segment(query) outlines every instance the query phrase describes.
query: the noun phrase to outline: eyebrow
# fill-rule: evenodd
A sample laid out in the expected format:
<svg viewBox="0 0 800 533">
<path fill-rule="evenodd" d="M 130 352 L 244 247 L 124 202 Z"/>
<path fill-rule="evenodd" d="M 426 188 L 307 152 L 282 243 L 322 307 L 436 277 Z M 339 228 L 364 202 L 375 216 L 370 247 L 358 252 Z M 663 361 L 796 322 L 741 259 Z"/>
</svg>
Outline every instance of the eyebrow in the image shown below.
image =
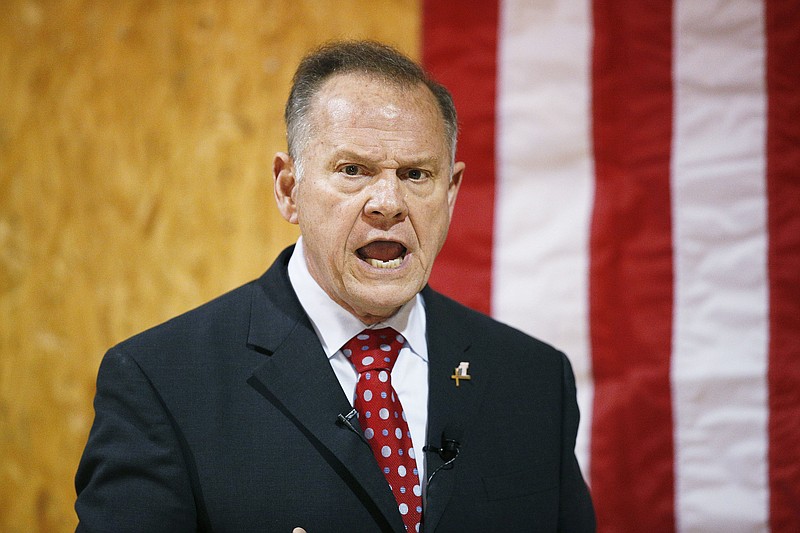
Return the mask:
<svg viewBox="0 0 800 533">
<path fill-rule="evenodd" d="M 331 163 L 341 160 L 367 161 L 368 162 L 375 160 L 367 151 L 361 152 L 348 148 L 344 148 L 334 151 L 330 158 Z M 411 158 L 404 160 L 398 161 L 401 168 L 413 167 L 412 168 L 436 167 L 440 166 L 440 158 L 430 154 L 423 154 L 422 156 Z"/>
</svg>

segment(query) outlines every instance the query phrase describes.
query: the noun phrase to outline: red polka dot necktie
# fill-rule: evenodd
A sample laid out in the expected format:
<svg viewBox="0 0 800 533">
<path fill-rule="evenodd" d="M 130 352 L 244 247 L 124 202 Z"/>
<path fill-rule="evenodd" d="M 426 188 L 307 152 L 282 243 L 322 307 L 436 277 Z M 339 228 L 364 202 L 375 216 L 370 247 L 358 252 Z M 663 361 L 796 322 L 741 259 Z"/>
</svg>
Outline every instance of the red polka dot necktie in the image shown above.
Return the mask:
<svg viewBox="0 0 800 533">
<path fill-rule="evenodd" d="M 365 330 L 345 344 L 342 351 L 351 360 L 359 374 L 357 384 L 354 406 L 359 414 L 359 422 L 376 459 L 386 478 L 395 497 L 407 531 L 419 532 L 422 512 L 421 487 L 410 432 L 400 401 L 391 384 L 391 372 L 405 339 L 391 327 L 373 330 Z"/>
</svg>

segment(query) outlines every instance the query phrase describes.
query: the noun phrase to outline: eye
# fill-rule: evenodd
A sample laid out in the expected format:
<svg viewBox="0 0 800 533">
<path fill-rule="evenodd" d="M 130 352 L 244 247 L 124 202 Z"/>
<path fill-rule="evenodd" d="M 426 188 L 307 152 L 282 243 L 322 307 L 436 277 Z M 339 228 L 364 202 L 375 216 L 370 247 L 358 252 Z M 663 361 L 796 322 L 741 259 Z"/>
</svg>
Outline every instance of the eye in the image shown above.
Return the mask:
<svg viewBox="0 0 800 533">
<path fill-rule="evenodd" d="M 349 165 L 345 165 L 342 169 L 342 172 L 350 176 L 355 176 L 359 174 L 360 170 L 358 166 L 354 164 L 347 164 Z"/>
<path fill-rule="evenodd" d="M 410 169 L 405 172 L 406 178 L 412 181 L 419 181 L 424 179 L 428 177 L 429 175 L 427 172 L 419 169 Z"/>
</svg>

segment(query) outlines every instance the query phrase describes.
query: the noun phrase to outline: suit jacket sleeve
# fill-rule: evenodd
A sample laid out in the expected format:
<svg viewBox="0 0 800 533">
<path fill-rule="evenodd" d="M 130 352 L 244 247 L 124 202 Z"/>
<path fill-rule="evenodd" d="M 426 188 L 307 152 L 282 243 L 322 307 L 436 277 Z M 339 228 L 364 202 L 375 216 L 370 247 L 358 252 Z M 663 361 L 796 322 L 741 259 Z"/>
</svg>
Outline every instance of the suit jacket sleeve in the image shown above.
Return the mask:
<svg viewBox="0 0 800 533">
<path fill-rule="evenodd" d="M 77 532 L 111 531 L 121 532 L 132 531 L 167 532 L 196 531 L 197 521 L 188 470 L 175 429 L 158 395 L 136 361 L 118 348 L 109 351 L 102 362 L 98 375 L 95 402 L 95 420 L 76 477 L 77 502 L 76 509 L 80 522 Z"/>
<path fill-rule="evenodd" d="M 563 439 L 560 506 L 559 513 L 559 530 L 566 532 L 592 532 L 596 529 L 594 508 L 589 491 L 583 477 L 574 451 L 579 421 L 579 411 L 577 403 L 575 379 L 569 360 L 562 353 L 563 369 L 563 422 L 562 435 Z"/>
</svg>

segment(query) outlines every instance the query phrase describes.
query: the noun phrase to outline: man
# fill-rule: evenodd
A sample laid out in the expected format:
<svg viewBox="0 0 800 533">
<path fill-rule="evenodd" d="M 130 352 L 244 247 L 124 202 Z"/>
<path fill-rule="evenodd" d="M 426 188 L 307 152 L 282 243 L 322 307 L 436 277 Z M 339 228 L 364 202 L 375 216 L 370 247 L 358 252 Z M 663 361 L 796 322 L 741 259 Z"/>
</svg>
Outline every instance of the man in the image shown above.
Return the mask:
<svg viewBox="0 0 800 533">
<path fill-rule="evenodd" d="M 274 192 L 281 213 L 302 235 L 296 246 L 283 252 L 263 277 L 109 350 L 100 368 L 95 403 L 96 418 L 76 478 L 79 531 L 421 531 L 593 531 L 594 517 L 590 497 L 574 455 L 578 416 L 572 372 L 567 359 L 553 348 L 451 301 L 426 286 L 435 258 L 444 242 L 465 166 L 454 161 L 457 121 L 450 94 L 396 50 L 371 42 L 345 42 L 322 47 L 302 61 L 286 109 L 288 152 L 274 158 Z"/>
</svg>

